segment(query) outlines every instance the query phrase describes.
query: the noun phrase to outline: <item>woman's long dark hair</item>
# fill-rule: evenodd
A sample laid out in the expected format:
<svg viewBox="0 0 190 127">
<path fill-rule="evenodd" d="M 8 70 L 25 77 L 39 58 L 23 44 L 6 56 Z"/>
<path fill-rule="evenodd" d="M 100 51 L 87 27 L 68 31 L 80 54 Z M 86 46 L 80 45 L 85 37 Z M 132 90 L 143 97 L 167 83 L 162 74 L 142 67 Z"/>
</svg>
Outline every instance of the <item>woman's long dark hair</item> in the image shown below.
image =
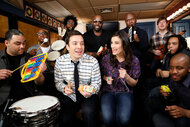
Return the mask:
<svg viewBox="0 0 190 127">
<path fill-rule="evenodd" d="M 124 51 L 125 65 L 125 69 L 130 69 L 132 61 L 133 54 L 131 48 L 130 49 L 130 44 L 128 36 L 126 32 L 122 30 L 120 31 L 118 31 L 111 36 L 114 37 L 118 37 L 122 40 L 122 44 Z M 116 57 L 116 56 L 112 54 L 112 49 L 111 51 L 111 55 L 110 60 L 113 65 L 113 67 L 116 67 L 117 66 L 119 62 Z"/>
<path fill-rule="evenodd" d="M 165 49 L 166 49 L 165 53 L 168 53 L 168 48 L 167 48 L 170 38 L 174 37 L 178 38 L 179 42 L 178 48 L 176 52 L 173 54 L 172 55 L 176 54 L 180 52 L 184 49 L 187 49 L 187 43 L 185 38 L 184 38 L 180 35 L 172 35 L 170 36 L 169 36 L 165 45 Z"/>
</svg>

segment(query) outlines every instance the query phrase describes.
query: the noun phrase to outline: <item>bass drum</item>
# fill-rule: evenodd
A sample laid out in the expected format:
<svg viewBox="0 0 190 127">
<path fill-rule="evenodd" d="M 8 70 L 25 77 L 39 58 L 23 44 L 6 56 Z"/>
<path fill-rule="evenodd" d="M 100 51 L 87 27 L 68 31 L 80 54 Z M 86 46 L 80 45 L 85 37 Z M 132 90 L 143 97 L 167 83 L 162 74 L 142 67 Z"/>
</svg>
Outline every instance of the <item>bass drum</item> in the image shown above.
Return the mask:
<svg viewBox="0 0 190 127">
<path fill-rule="evenodd" d="M 20 127 L 41 127 L 48 126 L 48 127 L 52 126 L 52 127 L 56 125 L 57 120 L 59 113 L 60 108 L 60 104 L 57 98 L 53 96 L 42 95 L 40 96 L 36 96 L 23 99 L 12 104 L 9 108 L 10 111 L 11 109 L 11 116 L 14 120 L 16 125 L 17 125 Z"/>
</svg>

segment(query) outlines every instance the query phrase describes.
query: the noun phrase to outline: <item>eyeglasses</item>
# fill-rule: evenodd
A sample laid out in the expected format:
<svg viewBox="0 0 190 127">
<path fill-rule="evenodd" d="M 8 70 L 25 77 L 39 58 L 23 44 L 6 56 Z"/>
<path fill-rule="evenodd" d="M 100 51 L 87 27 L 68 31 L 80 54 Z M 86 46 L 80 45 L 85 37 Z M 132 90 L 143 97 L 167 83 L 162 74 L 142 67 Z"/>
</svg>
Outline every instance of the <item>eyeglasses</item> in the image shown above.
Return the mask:
<svg viewBox="0 0 190 127">
<path fill-rule="evenodd" d="M 67 24 L 75 25 L 74 24 L 74 22 L 67 22 Z"/>
<path fill-rule="evenodd" d="M 94 20 L 93 23 L 98 23 L 102 24 L 103 22 L 104 21 L 100 21 Z"/>
<path fill-rule="evenodd" d="M 45 32 L 38 32 L 37 34 L 38 36 L 43 35 L 47 35 L 47 33 Z"/>
</svg>

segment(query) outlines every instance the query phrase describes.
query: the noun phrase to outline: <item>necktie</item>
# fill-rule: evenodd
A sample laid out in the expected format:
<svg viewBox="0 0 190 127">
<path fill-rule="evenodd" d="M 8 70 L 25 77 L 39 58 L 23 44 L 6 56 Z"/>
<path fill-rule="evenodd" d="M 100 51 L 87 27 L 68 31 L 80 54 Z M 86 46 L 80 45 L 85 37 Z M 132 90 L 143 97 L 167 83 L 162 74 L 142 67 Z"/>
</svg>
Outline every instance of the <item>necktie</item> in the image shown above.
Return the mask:
<svg viewBox="0 0 190 127">
<path fill-rule="evenodd" d="M 78 67 L 77 67 L 79 63 L 79 61 L 75 63 L 75 62 L 72 61 L 72 62 L 74 65 L 74 76 L 75 88 L 76 96 L 79 96 L 79 91 L 78 90 L 79 84 L 79 80 Z"/>
</svg>

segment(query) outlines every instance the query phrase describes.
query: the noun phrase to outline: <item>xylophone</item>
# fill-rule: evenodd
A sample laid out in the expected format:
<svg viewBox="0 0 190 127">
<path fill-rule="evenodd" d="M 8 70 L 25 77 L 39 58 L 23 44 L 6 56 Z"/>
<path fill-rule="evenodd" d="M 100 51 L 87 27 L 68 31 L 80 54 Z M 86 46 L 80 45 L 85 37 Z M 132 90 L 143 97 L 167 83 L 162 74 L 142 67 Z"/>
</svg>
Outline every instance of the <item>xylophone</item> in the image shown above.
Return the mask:
<svg viewBox="0 0 190 127">
<path fill-rule="evenodd" d="M 39 75 L 41 70 L 40 69 L 40 64 L 45 62 L 48 55 L 47 53 L 43 53 L 38 55 L 37 55 L 29 59 L 25 65 L 24 66 L 21 72 L 21 79 L 22 77 L 21 81 L 22 83 L 30 81 L 36 79 Z"/>
</svg>

